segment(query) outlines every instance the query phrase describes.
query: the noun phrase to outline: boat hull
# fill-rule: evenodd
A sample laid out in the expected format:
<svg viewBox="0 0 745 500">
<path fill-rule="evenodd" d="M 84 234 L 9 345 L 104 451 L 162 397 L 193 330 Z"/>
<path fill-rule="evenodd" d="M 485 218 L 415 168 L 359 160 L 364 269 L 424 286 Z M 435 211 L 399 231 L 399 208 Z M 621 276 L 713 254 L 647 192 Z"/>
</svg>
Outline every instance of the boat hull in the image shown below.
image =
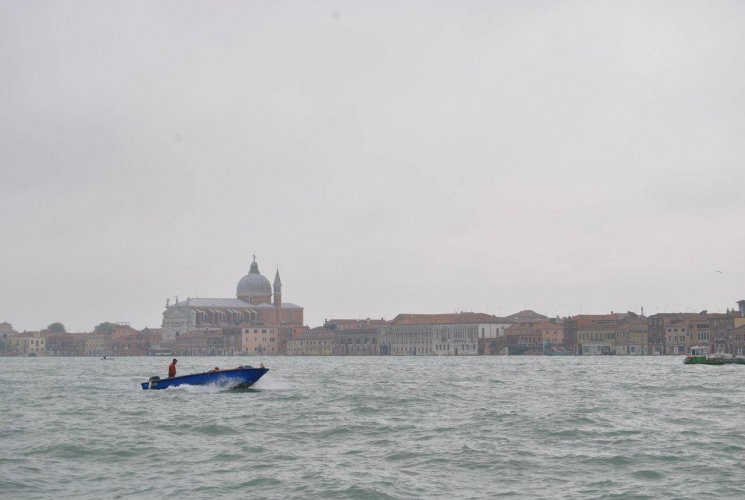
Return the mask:
<svg viewBox="0 0 745 500">
<path fill-rule="evenodd" d="M 241 368 L 221 370 L 213 372 L 200 373 L 148 381 L 140 384 L 143 390 L 156 390 L 183 385 L 213 385 L 222 386 L 228 388 L 242 388 L 249 387 L 256 383 L 268 370 L 267 368 L 260 368 L 247 367 Z"/>
<path fill-rule="evenodd" d="M 725 360 L 713 358 L 709 358 L 706 356 L 702 356 L 694 355 L 692 356 L 687 356 L 684 361 L 684 364 L 696 364 L 717 365 L 721 365 L 725 364 Z"/>
<path fill-rule="evenodd" d="M 713 355 L 709 356 L 701 355 L 688 355 L 684 360 L 684 364 L 697 364 L 714 365 L 737 364 L 745 364 L 745 359 L 741 356 L 731 356 Z"/>
</svg>

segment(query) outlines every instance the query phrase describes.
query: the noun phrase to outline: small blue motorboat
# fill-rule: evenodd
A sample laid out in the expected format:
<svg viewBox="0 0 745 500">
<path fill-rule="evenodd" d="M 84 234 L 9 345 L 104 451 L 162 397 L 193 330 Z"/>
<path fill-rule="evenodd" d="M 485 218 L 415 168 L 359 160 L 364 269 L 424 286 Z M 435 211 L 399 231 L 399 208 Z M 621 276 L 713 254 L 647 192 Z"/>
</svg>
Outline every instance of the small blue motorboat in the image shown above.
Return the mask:
<svg viewBox="0 0 745 500">
<path fill-rule="evenodd" d="M 243 366 L 234 369 L 212 370 L 208 372 L 192 374 L 162 379 L 156 376 L 150 378 L 148 381 L 141 384 L 143 390 L 156 389 L 162 389 L 184 385 L 215 385 L 228 388 L 243 388 L 250 387 L 260 379 L 269 369 L 262 367 L 256 368 L 248 366 Z"/>
</svg>

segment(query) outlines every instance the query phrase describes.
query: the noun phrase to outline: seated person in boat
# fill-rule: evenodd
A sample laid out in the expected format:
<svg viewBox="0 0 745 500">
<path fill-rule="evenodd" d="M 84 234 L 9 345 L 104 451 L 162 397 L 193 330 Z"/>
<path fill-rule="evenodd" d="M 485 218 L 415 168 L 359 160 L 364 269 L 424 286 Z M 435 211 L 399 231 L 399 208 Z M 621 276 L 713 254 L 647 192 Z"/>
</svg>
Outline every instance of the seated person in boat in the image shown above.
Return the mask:
<svg viewBox="0 0 745 500">
<path fill-rule="evenodd" d="M 211 373 L 216 372 L 220 370 L 219 367 L 214 367 L 214 368 L 209 370 L 208 373 Z"/>
</svg>

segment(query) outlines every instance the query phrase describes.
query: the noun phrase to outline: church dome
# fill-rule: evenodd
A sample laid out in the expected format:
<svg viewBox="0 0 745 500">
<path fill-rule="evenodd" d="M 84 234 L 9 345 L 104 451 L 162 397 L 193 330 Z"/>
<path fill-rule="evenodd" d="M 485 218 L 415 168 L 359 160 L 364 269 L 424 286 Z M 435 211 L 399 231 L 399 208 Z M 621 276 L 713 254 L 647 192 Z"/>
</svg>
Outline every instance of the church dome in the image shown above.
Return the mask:
<svg viewBox="0 0 745 500">
<path fill-rule="evenodd" d="M 249 273 L 240 279 L 237 286 L 237 291 L 236 293 L 238 298 L 249 298 L 259 296 L 270 296 L 272 293 L 272 288 L 268 279 L 259 273 L 258 265 L 254 259 L 251 265 Z"/>
</svg>

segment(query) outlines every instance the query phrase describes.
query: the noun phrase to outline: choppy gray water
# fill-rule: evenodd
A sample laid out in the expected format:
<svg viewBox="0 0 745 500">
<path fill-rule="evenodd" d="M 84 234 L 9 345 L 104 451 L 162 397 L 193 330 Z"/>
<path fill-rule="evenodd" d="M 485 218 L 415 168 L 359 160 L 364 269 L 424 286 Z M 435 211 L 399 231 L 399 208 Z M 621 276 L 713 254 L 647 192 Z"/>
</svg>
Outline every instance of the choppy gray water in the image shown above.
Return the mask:
<svg viewBox="0 0 745 500">
<path fill-rule="evenodd" d="M 535 357 L 413 358 L 282 358 L 264 358 L 271 370 L 253 390 L 221 391 L 211 387 L 142 391 L 137 384 L 153 374 L 164 376 L 168 358 L 121 358 L 106 362 L 95 358 L 0 358 L 0 496 L 16 498 L 220 497 L 427 498 L 435 497 L 484 498 L 498 496 L 575 498 L 745 496 L 745 366 L 684 366 L 680 357 L 630 358 Z M 260 362 L 255 358 L 183 358 L 179 362 L 179 374 Z"/>
</svg>

